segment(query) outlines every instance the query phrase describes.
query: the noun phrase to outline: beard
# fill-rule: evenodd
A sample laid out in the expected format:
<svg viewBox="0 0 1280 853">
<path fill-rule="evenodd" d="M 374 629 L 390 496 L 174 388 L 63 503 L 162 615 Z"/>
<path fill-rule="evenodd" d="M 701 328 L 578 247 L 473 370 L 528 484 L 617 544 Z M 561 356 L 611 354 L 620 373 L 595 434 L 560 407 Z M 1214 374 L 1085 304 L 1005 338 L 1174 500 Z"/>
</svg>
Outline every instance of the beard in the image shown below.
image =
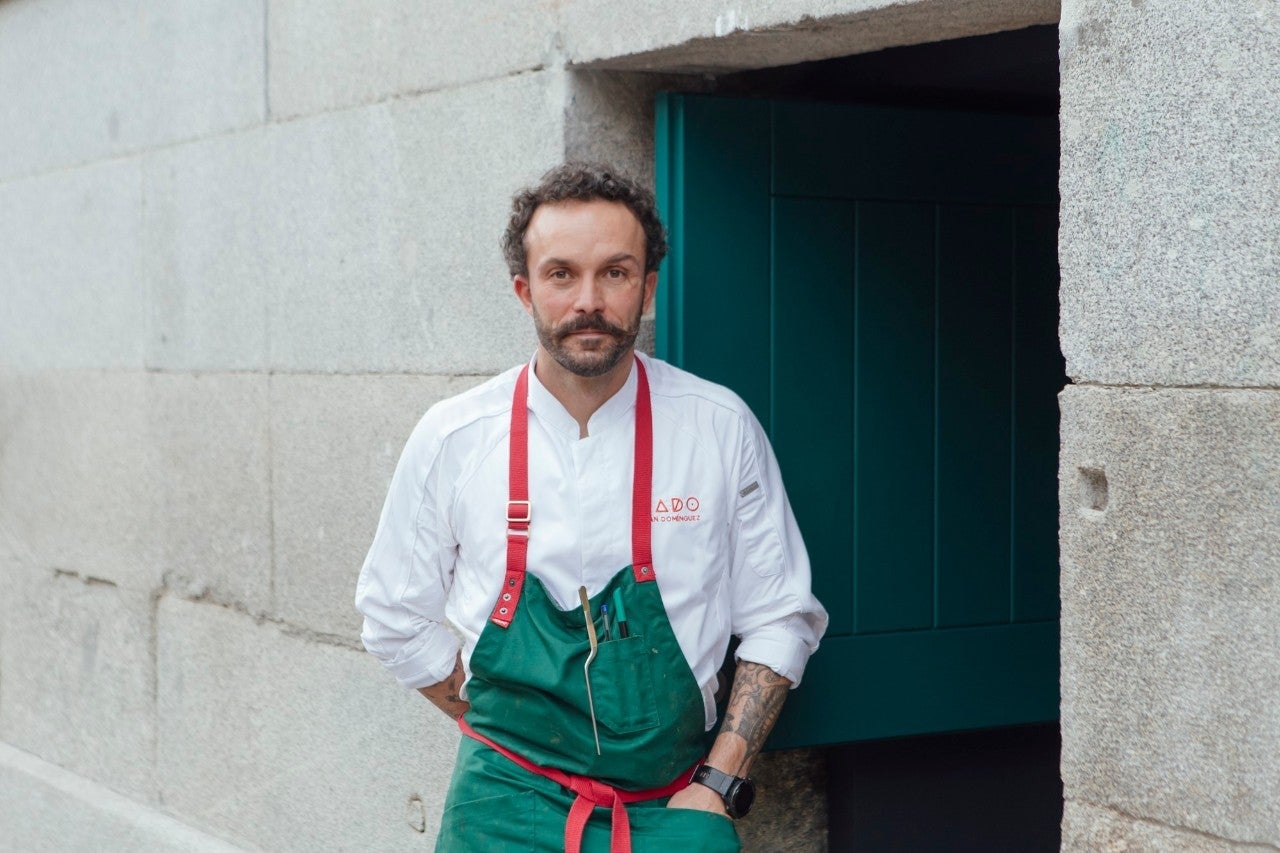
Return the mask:
<svg viewBox="0 0 1280 853">
<path fill-rule="evenodd" d="M 643 308 L 641 304 L 629 328 L 613 325 L 597 314 L 584 314 L 555 327 L 544 322 L 535 309 L 533 313 L 534 324 L 540 344 L 562 368 L 580 377 L 598 377 L 611 371 L 633 347 L 639 330 Z M 599 332 L 603 338 L 590 344 L 586 349 L 569 349 L 567 345 L 570 335 L 583 331 Z"/>
</svg>

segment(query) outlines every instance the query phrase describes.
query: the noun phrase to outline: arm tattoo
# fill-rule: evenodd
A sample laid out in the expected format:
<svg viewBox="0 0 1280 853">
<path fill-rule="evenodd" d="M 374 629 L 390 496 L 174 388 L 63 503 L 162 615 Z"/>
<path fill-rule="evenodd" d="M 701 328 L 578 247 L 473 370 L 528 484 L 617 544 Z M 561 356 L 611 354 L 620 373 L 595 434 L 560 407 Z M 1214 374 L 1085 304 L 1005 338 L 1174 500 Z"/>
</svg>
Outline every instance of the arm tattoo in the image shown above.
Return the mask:
<svg viewBox="0 0 1280 853">
<path fill-rule="evenodd" d="M 470 707 L 469 702 L 460 699 L 460 690 L 465 678 L 460 656 L 456 661 L 454 671 L 440 683 L 418 689 L 422 694 L 441 710 L 455 720 L 462 716 Z"/>
<path fill-rule="evenodd" d="M 765 666 L 744 660 L 738 662 L 732 690 L 720 734 L 735 734 L 746 742 L 746 752 L 737 769 L 737 775 L 743 775 L 759 751 L 776 722 L 792 682 Z"/>
</svg>

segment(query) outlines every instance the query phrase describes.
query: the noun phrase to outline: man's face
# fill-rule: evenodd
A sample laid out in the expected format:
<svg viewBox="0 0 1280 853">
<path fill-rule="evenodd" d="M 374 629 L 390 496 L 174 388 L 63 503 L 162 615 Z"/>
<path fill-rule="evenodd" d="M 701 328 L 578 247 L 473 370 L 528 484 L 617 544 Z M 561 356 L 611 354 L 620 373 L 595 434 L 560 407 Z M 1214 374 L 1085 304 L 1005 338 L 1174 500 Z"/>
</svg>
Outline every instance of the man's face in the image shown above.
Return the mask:
<svg viewBox="0 0 1280 853">
<path fill-rule="evenodd" d="M 514 277 L 515 291 L 533 318 L 541 347 L 564 369 L 583 378 L 605 375 L 632 351 L 643 313 L 651 305 L 656 285 L 656 272 L 644 273 L 645 239 L 641 224 L 623 203 L 598 200 L 585 202 L 569 201 L 541 205 L 534 213 L 524 239 L 529 275 Z"/>
</svg>

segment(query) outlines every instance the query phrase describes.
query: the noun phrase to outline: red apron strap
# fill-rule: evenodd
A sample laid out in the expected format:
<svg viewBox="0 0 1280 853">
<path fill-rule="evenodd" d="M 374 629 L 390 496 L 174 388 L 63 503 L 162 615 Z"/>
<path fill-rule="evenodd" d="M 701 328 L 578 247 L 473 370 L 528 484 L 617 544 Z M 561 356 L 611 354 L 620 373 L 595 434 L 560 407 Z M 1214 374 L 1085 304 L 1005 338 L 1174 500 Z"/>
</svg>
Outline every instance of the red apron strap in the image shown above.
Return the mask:
<svg viewBox="0 0 1280 853">
<path fill-rule="evenodd" d="M 637 356 L 635 364 L 637 375 L 632 520 L 632 568 L 636 582 L 654 581 L 656 577 L 652 556 L 651 533 L 652 484 L 653 468 L 653 433 L 650 391 L 645 368 Z"/>
<path fill-rule="evenodd" d="M 528 486 L 528 364 L 518 375 L 513 396 L 509 445 L 509 497 L 506 510 L 507 530 L 507 565 L 502 587 L 491 615 L 491 621 L 504 629 L 510 626 L 519 602 L 526 571 L 531 515 Z M 637 356 L 635 363 L 637 378 L 632 519 L 632 568 L 636 582 L 654 581 L 656 577 L 652 556 L 650 509 L 652 505 L 653 445 L 652 411 L 649 385 L 643 364 Z"/>
<path fill-rule="evenodd" d="M 505 629 L 510 625 L 519 602 L 525 577 L 531 512 L 528 490 L 528 378 L 529 368 L 526 364 L 518 376 L 513 397 L 509 443 L 509 498 L 506 509 L 507 531 L 507 564 L 503 583 L 491 615 L 491 621 Z"/>
<path fill-rule="evenodd" d="M 567 817 L 565 832 L 565 853 L 579 853 L 587 822 L 596 807 L 611 807 L 611 838 L 610 853 L 631 853 L 630 822 L 624 804 L 672 796 L 689 785 L 694 772 L 701 763 L 701 759 L 665 787 L 639 791 L 625 791 L 591 778 L 536 764 L 475 731 L 463 717 L 458 717 L 458 725 L 463 734 L 489 747 L 525 770 L 556 782 L 576 794 Z"/>
</svg>

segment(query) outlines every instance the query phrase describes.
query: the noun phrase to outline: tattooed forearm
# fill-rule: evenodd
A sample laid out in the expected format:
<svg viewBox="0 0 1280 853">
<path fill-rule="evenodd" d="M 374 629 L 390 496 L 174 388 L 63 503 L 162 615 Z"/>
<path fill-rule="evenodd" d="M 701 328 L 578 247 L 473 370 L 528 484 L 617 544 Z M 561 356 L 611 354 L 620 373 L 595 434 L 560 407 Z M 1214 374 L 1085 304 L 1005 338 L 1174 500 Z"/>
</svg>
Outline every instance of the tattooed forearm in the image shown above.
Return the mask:
<svg viewBox="0 0 1280 853">
<path fill-rule="evenodd" d="M 722 728 L 707 762 L 718 768 L 741 776 L 745 774 L 776 722 L 791 685 L 790 681 L 762 664 L 739 660 Z"/>
<path fill-rule="evenodd" d="M 470 708 L 469 703 L 460 698 L 461 687 L 465 679 L 465 674 L 459 654 L 455 662 L 455 667 L 452 673 L 441 682 L 427 687 L 419 688 L 419 692 L 445 713 L 455 719 L 460 717 Z"/>
</svg>

